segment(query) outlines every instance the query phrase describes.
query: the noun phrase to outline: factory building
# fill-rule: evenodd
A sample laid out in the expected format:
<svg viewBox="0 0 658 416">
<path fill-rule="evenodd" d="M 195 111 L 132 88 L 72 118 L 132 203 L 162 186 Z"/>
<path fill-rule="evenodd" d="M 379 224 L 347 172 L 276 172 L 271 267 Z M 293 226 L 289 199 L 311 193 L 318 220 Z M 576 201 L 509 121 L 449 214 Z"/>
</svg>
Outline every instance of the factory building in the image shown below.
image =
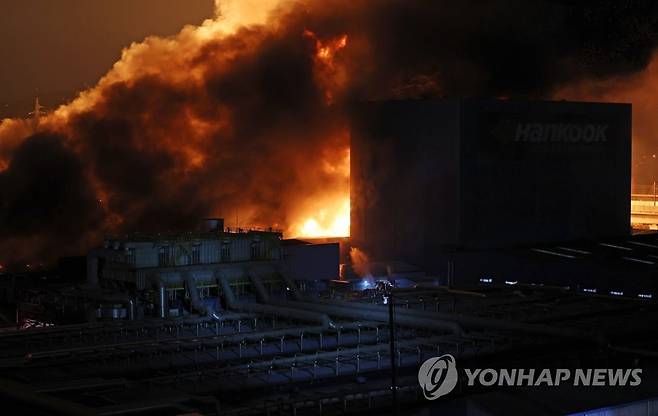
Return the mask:
<svg viewBox="0 0 658 416">
<path fill-rule="evenodd" d="M 224 228 L 223 219 L 210 219 L 205 222 L 202 231 L 185 233 L 149 235 L 135 235 L 106 239 L 102 247 L 91 250 L 87 256 L 87 286 L 134 295 L 119 304 L 114 300 L 107 305 L 98 305 L 97 318 L 123 317 L 132 319 L 146 315 L 161 317 L 173 317 L 192 312 L 212 316 L 225 307 L 222 303 L 223 294 L 220 282 L 222 278 L 230 279 L 232 289 L 239 295 L 253 295 L 249 278 L 259 277 L 269 292 L 283 290 L 280 276 L 284 274 L 286 279 L 313 281 L 336 279 L 339 274 L 339 244 L 312 244 L 296 240 L 283 240 L 281 231 L 251 228 L 239 229 Z"/>
<path fill-rule="evenodd" d="M 457 253 L 513 249 L 551 243 L 624 237 L 630 235 L 631 119 L 631 105 L 624 104 L 465 99 L 433 99 L 361 103 L 353 112 L 351 139 L 351 241 L 375 259 L 402 260 L 433 273 L 451 273 L 449 253 Z"/>
</svg>

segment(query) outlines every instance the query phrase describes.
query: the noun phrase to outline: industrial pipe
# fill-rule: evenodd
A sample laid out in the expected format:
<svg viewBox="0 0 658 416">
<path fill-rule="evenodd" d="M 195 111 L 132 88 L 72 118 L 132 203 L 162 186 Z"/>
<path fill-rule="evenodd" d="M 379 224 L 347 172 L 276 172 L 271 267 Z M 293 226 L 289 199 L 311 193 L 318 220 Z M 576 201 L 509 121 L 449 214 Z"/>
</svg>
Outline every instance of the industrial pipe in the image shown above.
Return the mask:
<svg viewBox="0 0 658 416">
<path fill-rule="evenodd" d="M 163 319 L 166 317 L 166 309 L 167 299 L 166 290 L 164 286 L 161 282 L 158 288 L 158 292 L 159 296 L 158 297 L 159 301 L 158 303 L 159 313 L 159 317 Z"/>
<path fill-rule="evenodd" d="M 183 273 L 183 279 L 187 288 L 190 297 L 191 303 L 192 308 L 201 313 L 214 318 L 218 318 L 218 314 L 213 310 L 213 308 L 203 303 L 203 302 L 200 298 L 194 277 L 191 273 Z"/>
<path fill-rule="evenodd" d="M 536 334 L 548 336 L 556 336 L 565 338 L 586 339 L 592 339 L 590 334 L 586 334 L 581 331 L 551 327 L 546 325 L 506 321 L 495 319 L 444 313 L 422 311 L 403 309 L 398 309 L 396 313 L 397 320 L 402 323 L 401 317 L 406 317 L 415 320 L 423 319 L 433 321 L 451 322 L 463 328 L 472 329 L 494 329 Z M 314 299 L 312 305 L 316 305 L 317 303 L 354 309 L 358 309 L 375 313 L 383 313 L 384 309 L 377 305 L 334 300 Z"/>
<path fill-rule="evenodd" d="M 344 318 L 351 319 L 386 322 L 390 321 L 387 310 L 379 310 L 375 311 L 356 307 L 356 308 L 337 305 L 296 302 L 285 302 L 288 306 L 306 310 L 310 310 Z M 407 327 L 421 329 L 426 329 L 443 332 L 447 332 L 459 335 L 463 333 L 462 329 L 457 323 L 443 320 L 436 320 L 397 314 L 395 318 L 398 324 Z M 272 300 L 271 304 L 278 305 L 283 302 Z"/>
<path fill-rule="evenodd" d="M 285 304 L 280 306 L 259 304 L 254 303 L 240 302 L 236 299 L 227 277 L 219 271 L 216 276 L 225 296 L 227 307 L 231 309 L 256 313 L 264 313 L 297 320 L 315 322 L 321 324 L 323 328 L 336 327 L 327 314 L 315 313 L 297 309 L 290 308 Z"/>
<path fill-rule="evenodd" d="M 312 303 L 308 303 L 300 292 L 295 283 L 284 271 L 281 275 L 284 281 L 291 291 L 296 301 L 290 301 L 270 299 L 269 302 L 269 304 L 290 308 L 305 310 L 313 310 L 321 313 L 345 318 L 372 321 L 388 322 L 389 318 L 388 313 L 380 308 L 373 310 L 364 310 L 357 308 L 352 308 L 352 304 L 346 302 L 348 305 L 326 304 L 319 305 Z M 409 318 L 405 317 L 400 318 L 398 314 L 397 320 L 400 324 L 412 328 L 429 329 L 439 331 L 446 331 L 455 334 L 462 334 L 463 332 L 460 326 L 452 322 L 424 319 L 420 317 Z M 257 293 L 260 287 L 264 290 L 260 277 L 254 274 L 249 274 Z M 264 299 L 269 299 L 265 293 Z"/>
<path fill-rule="evenodd" d="M 248 272 L 248 276 L 256 292 L 258 303 L 269 303 L 269 296 L 260 278 L 256 276 L 255 272 L 251 271 Z"/>
<path fill-rule="evenodd" d="M 135 303 L 133 299 L 131 297 L 128 302 L 128 319 L 132 321 L 133 320 L 135 319 Z"/>
<path fill-rule="evenodd" d="M 567 338 L 584 339 L 591 339 L 591 334 L 586 334 L 580 331 L 550 327 L 546 325 L 530 324 L 493 319 L 444 313 L 420 311 L 404 309 L 397 309 L 396 318 L 401 325 L 407 326 L 406 322 L 412 327 L 417 327 L 417 322 L 438 322 L 443 325 L 444 330 L 448 329 L 457 333 L 462 333 L 462 328 L 475 329 L 491 329 L 504 330 Z M 338 316 L 349 317 L 347 311 L 353 311 L 356 316 L 370 316 L 365 319 L 379 319 L 385 314 L 385 310 L 377 305 L 336 300 L 316 299 L 306 299 L 302 297 L 299 302 L 295 302 L 290 306 L 319 311 Z M 290 281 L 284 276 L 287 285 L 295 284 Z M 322 308 L 325 304 L 331 308 Z M 297 292 L 292 287 L 293 295 Z M 370 315 L 365 312 L 374 314 Z"/>
<path fill-rule="evenodd" d="M 162 319 L 166 318 L 166 310 L 167 300 L 166 289 L 164 283 L 159 275 L 160 274 L 153 274 L 149 276 L 150 283 L 157 291 L 157 296 L 158 316 Z"/>
</svg>

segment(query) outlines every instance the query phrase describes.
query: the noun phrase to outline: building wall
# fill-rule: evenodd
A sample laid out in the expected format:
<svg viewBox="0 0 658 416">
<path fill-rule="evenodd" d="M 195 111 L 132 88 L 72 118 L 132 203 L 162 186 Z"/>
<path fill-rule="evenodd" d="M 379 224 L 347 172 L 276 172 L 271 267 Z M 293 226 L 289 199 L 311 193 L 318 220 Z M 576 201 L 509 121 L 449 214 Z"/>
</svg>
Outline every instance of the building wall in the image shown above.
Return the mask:
<svg viewBox="0 0 658 416">
<path fill-rule="evenodd" d="M 462 104 L 461 133 L 461 211 L 462 215 L 461 246 L 483 248 L 532 243 L 610 237 L 630 234 L 631 105 L 586 103 L 464 100 Z"/>
<path fill-rule="evenodd" d="M 458 238 L 459 224 L 459 141 L 454 139 L 458 134 L 460 106 L 458 100 L 437 100 L 433 101 L 396 101 L 364 104 L 355 109 L 351 133 L 351 238 L 354 245 L 364 248 L 378 258 L 401 258 L 418 263 L 428 254 L 445 246 L 454 246 Z"/>
<path fill-rule="evenodd" d="M 379 102 L 361 104 L 353 110 L 351 137 L 351 197 L 352 201 L 351 230 L 353 244 L 363 248 L 375 259 L 399 259 L 433 270 L 445 271 L 446 265 L 439 253 L 472 248 L 482 249 L 516 246 L 541 242 L 629 235 L 630 201 L 631 105 L 558 102 L 534 102 L 466 99 L 437 99 L 431 100 Z"/>
<path fill-rule="evenodd" d="M 154 272 L 173 271 L 162 274 L 168 283 L 181 282 L 181 275 L 174 269 L 181 266 L 192 266 L 196 270 L 204 270 L 198 266 L 208 265 L 208 271 L 215 265 L 225 263 L 254 263 L 281 260 L 281 235 L 276 233 L 251 232 L 236 234 L 229 233 L 212 236 L 202 236 L 195 238 L 189 238 L 185 235 L 168 239 L 163 238 L 150 240 L 116 240 L 106 242 L 105 247 L 92 250 L 88 255 L 87 268 L 88 280 L 96 285 L 94 277 L 100 275 L 106 280 L 113 281 L 132 282 L 139 288 L 144 288 L 148 276 Z M 209 278 L 204 274 L 193 274 L 196 280 L 205 282 Z"/>
<path fill-rule="evenodd" d="M 112 257 L 117 259 L 116 263 L 126 263 L 138 268 L 158 267 L 167 265 L 174 266 L 194 264 L 202 264 L 258 260 L 275 260 L 280 258 L 280 250 L 278 242 L 270 239 L 255 239 L 241 236 L 237 238 L 204 239 L 185 241 L 164 241 L 130 242 L 122 243 L 119 257 Z M 160 264 L 160 254 L 162 250 L 168 250 L 169 264 Z M 129 260 L 128 252 L 134 252 L 134 261 Z M 193 255 L 193 250 L 198 250 L 198 260 Z"/>
<path fill-rule="evenodd" d="M 287 271 L 292 279 L 301 280 L 327 280 L 339 278 L 339 266 L 340 249 L 338 243 L 328 243 L 326 244 L 302 244 L 288 245 L 284 246 L 284 259 Z"/>
</svg>

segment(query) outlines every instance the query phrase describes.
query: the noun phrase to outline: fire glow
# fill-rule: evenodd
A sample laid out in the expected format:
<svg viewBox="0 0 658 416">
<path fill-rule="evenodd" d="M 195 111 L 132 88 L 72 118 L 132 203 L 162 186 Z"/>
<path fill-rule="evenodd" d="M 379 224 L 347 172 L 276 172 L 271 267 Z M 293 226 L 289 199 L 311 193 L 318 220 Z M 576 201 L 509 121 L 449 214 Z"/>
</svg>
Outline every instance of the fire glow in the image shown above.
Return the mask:
<svg viewBox="0 0 658 416">
<path fill-rule="evenodd" d="M 350 166 L 350 152 L 348 148 L 343 151 L 343 158 L 334 163 L 325 159 L 323 170 L 329 175 L 341 179 L 338 186 L 333 189 L 327 189 L 321 198 L 305 202 L 310 213 L 297 214 L 300 219 L 293 222 L 288 234 L 294 237 L 348 237 L 350 230 L 350 201 L 349 188 Z"/>
<path fill-rule="evenodd" d="M 107 234 L 191 229 L 204 216 L 224 216 L 229 227 L 271 227 L 283 230 L 286 237 L 332 237 L 349 235 L 349 141 L 342 102 L 348 78 L 344 53 L 349 47 L 348 34 L 323 31 L 308 25 L 294 8 L 277 9 L 288 2 L 276 0 L 265 1 L 217 1 L 217 17 L 183 29 L 178 35 L 168 38 L 150 37 L 123 50 L 122 57 L 94 88 L 81 92 L 73 101 L 33 119 L 0 120 L 0 175 L 17 190 L 14 197 L 2 195 L 15 217 L 5 219 L 17 229 L 16 235 L 0 242 L 2 261 L 11 246 L 11 256 L 25 261 L 81 252 Z M 27 194 L 43 196 L 44 201 L 29 202 L 40 207 L 44 223 L 39 225 L 34 215 L 19 217 L 24 208 L 13 207 Z M 69 243 L 61 245 L 61 235 L 71 236 Z M 26 183 L 24 191 L 14 184 Z M 38 155 L 52 154 L 47 160 Z"/>
<path fill-rule="evenodd" d="M 202 217 L 224 217 L 228 227 L 271 227 L 283 230 L 285 237 L 320 237 L 350 235 L 350 203 L 363 195 L 349 195 L 349 104 L 362 101 L 449 96 L 490 96 L 582 99 L 615 96 L 634 101 L 635 138 L 651 137 L 658 103 L 654 89 L 658 59 L 630 59 L 631 67 L 617 66 L 619 50 L 639 43 L 639 55 L 654 47 L 654 41 L 641 43 L 634 23 L 644 16 L 632 15 L 634 24 L 608 25 L 609 19 L 575 19 L 590 15 L 544 2 L 521 2 L 515 7 L 436 1 L 359 2 L 340 0 L 216 0 L 217 14 L 197 26 L 187 26 L 172 37 L 151 36 L 124 49 L 120 58 L 93 88 L 83 91 L 69 103 L 52 109 L 37 120 L 12 119 L 0 120 L 0 260 L 6 266 L 54 260 L 59 256 L 79 255 L 108 234 L 137 232 L 152 233 L 192 229 Z M 594 35 L 582 44 L 573 41 L 572 27 Z M 592 78 L 606 82 L 596 84 L 592 95 L 577 84 Z M 533 45 L 533 60 L 518 51 L 527 49 L 528 38 Z M 487 39 L 492 50 L 482 54 L 482 39 Z M 607 18 L 608 7 L 591 10 Z M 529 37 L 518 40 L 509 33 L 528 33 Z M 608 52 L 605 47 L 611 39 L 618 40 Z M 568 65 L 581 62 L 588 57 L 587 65 Z M 596 22 L 607 22 L 604 31 Z"/>
</svg>

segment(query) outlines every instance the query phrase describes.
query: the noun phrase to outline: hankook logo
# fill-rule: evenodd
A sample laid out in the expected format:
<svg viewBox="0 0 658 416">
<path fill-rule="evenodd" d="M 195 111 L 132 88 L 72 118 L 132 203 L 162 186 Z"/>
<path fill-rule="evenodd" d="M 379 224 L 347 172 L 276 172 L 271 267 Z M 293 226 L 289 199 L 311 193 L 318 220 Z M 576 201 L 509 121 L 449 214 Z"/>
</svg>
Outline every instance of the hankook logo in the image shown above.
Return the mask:
<svg viewBox="0 0 658 416">
<path fill-rule="evenodd" d="M 596 143 L 607 142 L 607 131 L 609 126 L 605 124 L 586 124 L 564 123 L 521 123 L 516 126 L 515 142 L 544 143 L 548 142 L 555 143 Z"/>
<path fill-rule="evenodd" d="M 446 354 L 439 357 L 434 357 L 427 360 L 421 365 L 418 374 L 418 379 L 423 391 L 425 398 L 429 400 L 434 400 L 451 392 L 457 384 L 458 376 L 455 358 L 451 354 Z"/>
</svg>

